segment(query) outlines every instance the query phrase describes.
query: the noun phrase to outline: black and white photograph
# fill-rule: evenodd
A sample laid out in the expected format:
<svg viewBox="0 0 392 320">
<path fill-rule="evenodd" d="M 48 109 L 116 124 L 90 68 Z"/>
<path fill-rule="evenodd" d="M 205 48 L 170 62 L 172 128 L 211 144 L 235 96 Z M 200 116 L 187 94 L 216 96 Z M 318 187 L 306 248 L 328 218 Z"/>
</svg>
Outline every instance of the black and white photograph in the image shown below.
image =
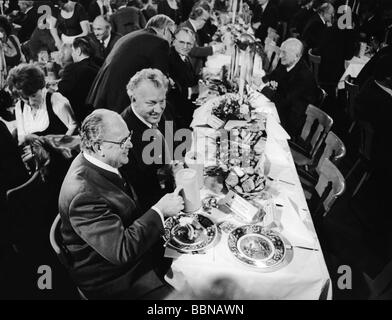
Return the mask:
<svg viewBox="0 0 392 320">
<path fill-rule="evenodd" d="M 0 0 L 0 300 L 137 300 L 133 307 L 141 319 L 213 317 L 219 315 L 249 319 L 254 301 L 321 300 L 392 300 L 392 216 L 388 202 L 391 195 L 392 167 L 388 123 L 392 118 L 392 0 Z"/>
</svg>

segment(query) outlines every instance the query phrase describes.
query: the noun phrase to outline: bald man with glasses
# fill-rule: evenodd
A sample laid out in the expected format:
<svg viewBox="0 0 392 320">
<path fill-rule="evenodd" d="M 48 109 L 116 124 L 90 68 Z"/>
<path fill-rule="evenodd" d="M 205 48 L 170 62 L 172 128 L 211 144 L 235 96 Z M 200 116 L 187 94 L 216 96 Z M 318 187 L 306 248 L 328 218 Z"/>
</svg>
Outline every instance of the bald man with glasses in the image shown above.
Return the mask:
<svg viewBox="0 0 392 320">
<path fill-rule="evenodd" d="M 183 199 L 176 194 L 167 194 L 146 210 L 142 210 L 132 186 L 128 184 L 118 170 L 129 162 L 129 151 L 132 147 L 132 132 L 120 115 L 112 111 L 100 109 L 90 114 L 84 121 L 80 129 L 82 151 L 73 162 L 64 180 L 59 196 L 59 210 L 61 217 L 61 228 L 62 244 L 68 251 L 69 271 L 72 278 L 80 290 L 90 299 L 162 299 L 172 290 L 163 278 L 171 262 L 163 258 L 163 245 L 161 237 L 164 233 L 164 218 L 178 214 L 183 208 Z"/>
</svg>

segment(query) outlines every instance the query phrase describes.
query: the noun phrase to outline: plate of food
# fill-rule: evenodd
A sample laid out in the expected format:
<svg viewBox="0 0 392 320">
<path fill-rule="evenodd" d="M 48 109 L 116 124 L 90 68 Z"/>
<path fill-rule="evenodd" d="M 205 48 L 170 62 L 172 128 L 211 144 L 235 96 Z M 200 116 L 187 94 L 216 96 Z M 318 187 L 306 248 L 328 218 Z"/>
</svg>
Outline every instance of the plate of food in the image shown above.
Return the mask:
<svg viewBox="0 0 392 320">
<path fill-rule="evenodd" d="M 272 272 L 282 267 L 291 261 L 293 253 L 292 248 L 287 241 L 278 233 L 272 230 L 264 228 L 259 225 L 245 225 L 236 228 L 229 234 L 228 241 L 228 246 L 230 251 L 238 261 L 246 265 L 257 268 L 265 272 Z"/>
<path fill-rule="evenodd" d="M 177 216 L 169 218 L 165 220 L 165 232 L 164 239 L 167 245 L 179 251 L 187 253 L 198 251 L 206 250 L 212 245 L 218 234 L 217 226 L 207 217 L 199 213 L 190 215 L 182 213 Z"/>
</svg>

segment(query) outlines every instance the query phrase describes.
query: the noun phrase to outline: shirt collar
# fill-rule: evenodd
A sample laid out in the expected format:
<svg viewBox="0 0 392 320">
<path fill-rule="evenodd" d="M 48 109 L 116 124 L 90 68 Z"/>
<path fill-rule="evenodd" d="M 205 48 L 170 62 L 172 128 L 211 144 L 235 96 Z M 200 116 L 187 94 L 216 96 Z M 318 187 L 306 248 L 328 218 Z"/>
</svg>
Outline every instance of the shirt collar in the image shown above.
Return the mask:
<svg viewBox="0 0 392 320">
<path fill-rule="evenodd" d="M 83 151 L 83 156 L 84 156 L 86 160 L 100 168 L 105 170 L 116 174 L 120 176 L 120 174 L 117 168 L 115 168 L 88 154 L 84 152 Z"/>
<path fill-rule="evenodd" d="M 287 69 L 286 68 L 287 72 L 289 72 L 298 64 L 299 60 L 298 61 L 288 68 Z"/>
<path fill-rule="evenodd" d="M 142 122 L 149 128 L 152 128 L 152 124 L 149 123 L 137 113 L 133 106 L 131 104 L 131 108 L 136 117 Z"/>
<path fill-rule="evenodd" d="M 191 19 L 189 19 L 189 21 L 193 29 L 193 30 L 197 32 L 197 29 L 194 24 L 193 24 Z"/>
<path fill-rule="evenodd" d="M 265 9 L 269 3 L 269 1 L 267 1 L 263 6 L 262 4 L 263 13 L 265 10 Z"/>
<path fill-rule="evenodd" d="M 109 36 L 105 39 L 103 43 L 104 43 L 105 48 L 107 48 L 111 38 L 111 33 L 109 33 Z"/>
<path fill-rule="evenodd" d="M 389 88 L 382 85 L 377 81 L 374 82 L 377 84 L 377 85 L 391 96 L 392 96 L 392 89 Z"/>
</svg>

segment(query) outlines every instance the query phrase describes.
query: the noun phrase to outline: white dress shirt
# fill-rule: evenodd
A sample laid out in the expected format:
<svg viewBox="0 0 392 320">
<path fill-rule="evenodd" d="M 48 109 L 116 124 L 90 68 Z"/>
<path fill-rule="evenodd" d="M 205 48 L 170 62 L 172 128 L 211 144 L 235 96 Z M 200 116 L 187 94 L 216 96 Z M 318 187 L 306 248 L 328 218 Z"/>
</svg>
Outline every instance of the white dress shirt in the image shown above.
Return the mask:
<svg viewBox="0 0 392 320">
<path fill-rule="evenodd" d="M 118 175 L 122 178 L 121 174 L 119 173 L 118 169 L 113 167 L 90 155 L 86 153 L 83 153 L 84 158 L 91 163 L 100 168 Z M 150 208 L 155 211 L 160 217 L 163 225 L 164 225 L 164 217 L 161 211 L 157 207 L 153 206 Z"/>
<path fill-rule="evenodd" d="M 109 33 L 108 37 L 103 41 L 104 48 L 107 48 L 109 44 L 111 38 L 111 34 Z"/>
<path fill-rule="evenodd" d="M 24 103 L 23 112 L 21 106 L 21 101 L 18 101 L 15 106 L 15 112 L 16 124 L 18 136 L 18 140 L 22 141 L 25 136 L 37 132 L 41 132 L 47 129 L 49 125 L 49 117 L 46 104 L 46 98 L 47 90 L 42 88 L 43 102 L 41 106 L 40 106 L 35 115 L 33 115 L 33 109 L 26 103 Z M 75 121 L 73 111 L 67 98 L 56 92 L 52 94 L 52 105 L 53 111 L 64 124 L 69 129 L 78 127 Z"/>
</svg>

